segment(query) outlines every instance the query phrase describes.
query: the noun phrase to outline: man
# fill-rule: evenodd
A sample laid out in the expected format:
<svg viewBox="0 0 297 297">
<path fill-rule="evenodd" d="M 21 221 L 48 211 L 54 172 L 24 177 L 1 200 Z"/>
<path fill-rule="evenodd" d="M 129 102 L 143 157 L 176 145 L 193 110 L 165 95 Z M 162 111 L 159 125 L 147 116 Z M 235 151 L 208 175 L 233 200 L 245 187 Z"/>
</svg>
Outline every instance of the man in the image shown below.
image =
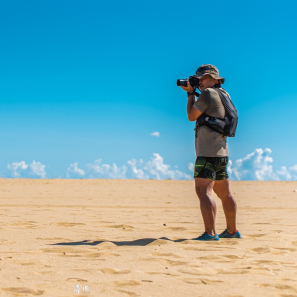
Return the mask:
<svg viewBox="0 0 297 297">
<path fill-rule="evenodd" d="M 207 241 L 212 240 L 219 240 L 219 238 L 241 238 L 240 234 L 236 228 L 236 215 L 237 207 L 236 202 L 230 190 L 227 171 L 228 155 L 228 146 L 225 136 L 204 125 L 200 126 L 196 123 L 195 143 L 196 159 L 194 173 L 196 193 L 200 201 L 200 207 L 205 227 L 205 232 L 195 240 Z M 221 88 L 221 84 L 223 84 L 225 79 L 219 76 L 218 70 L 214 65 L 206 64 L 201 66 L 197 69 L 195 77 L 199 80 L 199 88 L 201 93 L 197 100 L 195 98 L 194 89 L 188 81 L 187 87 L 180 86 L 187 92 L 188 101 L 187 106 L 187 113 L 189 121 L 196 121 L 204 112 L 208 116 L 223 119 L 225 116 L 225 109 L 218 93 L 213 87 L 217 88 L 227 96 L 229 96 L 225 90 Z M 215 226 L 216 212 L 216 203 L 212 196 L 212 189 L 221 200 L 225 214 L 227 227 L 220 235 L 216 234 Z"/>
</svg>

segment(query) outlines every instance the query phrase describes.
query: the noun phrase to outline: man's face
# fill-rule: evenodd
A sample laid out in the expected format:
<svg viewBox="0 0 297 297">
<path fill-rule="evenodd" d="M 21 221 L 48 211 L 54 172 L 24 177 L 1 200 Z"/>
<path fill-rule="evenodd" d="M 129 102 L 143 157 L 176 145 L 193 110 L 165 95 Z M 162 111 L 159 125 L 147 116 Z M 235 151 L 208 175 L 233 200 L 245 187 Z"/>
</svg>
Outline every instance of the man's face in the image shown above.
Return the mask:
<svg viewBox="0 0 297 297">
<path fill-rule="evenodd" d="M 199 89 L 202 91 L 207 88 L 212 87 L 215 85 L 216 80 L 214 78 L 207 74 L 208 75 L 205 75 L 201 78 L 199 80 Z"/>
</svg>

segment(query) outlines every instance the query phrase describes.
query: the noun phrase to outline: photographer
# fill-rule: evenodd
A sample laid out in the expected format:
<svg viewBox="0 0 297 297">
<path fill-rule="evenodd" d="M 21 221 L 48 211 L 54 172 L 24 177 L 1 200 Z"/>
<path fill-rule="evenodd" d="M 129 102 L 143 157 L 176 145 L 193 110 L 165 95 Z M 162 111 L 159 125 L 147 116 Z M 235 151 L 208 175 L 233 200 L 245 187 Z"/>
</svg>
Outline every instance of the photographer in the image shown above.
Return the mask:
<svg viewBox="0 0 297 297">
<path fill-rule="evenodd" d="M 191 77 L 188 81 L 183 80 L 183 86 L 178 79 L 178 85 L 187 92 L 188 101 L 187 106 L 187 113 L 189 121 L 195 121 L 199 119 L 196 123 L 195 134 L 195 143 L 196 159 L 194 171 L 195 186 L 197 195 L 200 201 L 200 207 L 205 227 L 205 233 L 195 239 L 204 241 L 215 240 L 219 240 L 219 238 L 240 238 L 240 234 L 236 228 L 236 215 L 237 207 L 236 202 L 230 190 L 227 170 L 228 156 L 228 147 L 225 134 L 216 131 L 212 128 L 210 119 L 217 122 L 222 122 L 226 117 L 226 109 L 222 102 L 222 95 L 232 103 L 228 94 L 221 86 L 224 82 L 224 78 L 219 76 L 218 70 L 215 66 L 208 64 L 200 66 L 197 70 L 195 75 Z M 216 212 L 216 203 L 212 196 L 212 189 L 216 194 L 221 199 L 226 219 L 227 228 L 220 235 L 216 234 L 215 226 Z M 197 100 L 195 98 L 194 87 L 200 88 L 201 93 Z M 200 124 L 202 118 L 210 123 Z"/>
</svg>

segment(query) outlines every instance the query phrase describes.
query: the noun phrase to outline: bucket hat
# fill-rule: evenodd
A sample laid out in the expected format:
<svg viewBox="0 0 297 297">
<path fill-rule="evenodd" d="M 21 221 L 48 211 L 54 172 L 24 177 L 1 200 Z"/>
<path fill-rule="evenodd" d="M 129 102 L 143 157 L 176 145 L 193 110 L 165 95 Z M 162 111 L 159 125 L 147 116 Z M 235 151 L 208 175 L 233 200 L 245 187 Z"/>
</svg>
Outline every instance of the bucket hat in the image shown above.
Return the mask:
<svg viewBox="0 0 297 297">
<path fill-rule="evenodd" d="M 219 72 L 217 68 L 213 65 L 209 64 L 204 64 L 200 66 L 199 67 L 197 70 L 195 75 L 194 76 L 199 79 L 208 74 L 209 75 L 216 79 L 220 80 L 222 84 L 223 84 L 225 80 L 223 77 L 219 76 Z"/>
</svg>

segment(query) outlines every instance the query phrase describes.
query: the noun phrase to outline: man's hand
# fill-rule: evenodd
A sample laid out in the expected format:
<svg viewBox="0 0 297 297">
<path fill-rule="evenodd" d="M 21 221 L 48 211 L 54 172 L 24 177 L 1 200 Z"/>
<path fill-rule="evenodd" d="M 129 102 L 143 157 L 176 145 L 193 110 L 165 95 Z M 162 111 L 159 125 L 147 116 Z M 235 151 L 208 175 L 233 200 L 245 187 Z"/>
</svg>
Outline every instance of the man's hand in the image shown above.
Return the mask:
<svg viewBox="0 0 297 297">
<path fill-rule="evenodd" d="M 192 93 L 194 92 L 194 88 L 190 85 L 189 80 L 187 83 L 187 87 L 181 86 L 180 87 L 187 92 Z"/>
</svg>

